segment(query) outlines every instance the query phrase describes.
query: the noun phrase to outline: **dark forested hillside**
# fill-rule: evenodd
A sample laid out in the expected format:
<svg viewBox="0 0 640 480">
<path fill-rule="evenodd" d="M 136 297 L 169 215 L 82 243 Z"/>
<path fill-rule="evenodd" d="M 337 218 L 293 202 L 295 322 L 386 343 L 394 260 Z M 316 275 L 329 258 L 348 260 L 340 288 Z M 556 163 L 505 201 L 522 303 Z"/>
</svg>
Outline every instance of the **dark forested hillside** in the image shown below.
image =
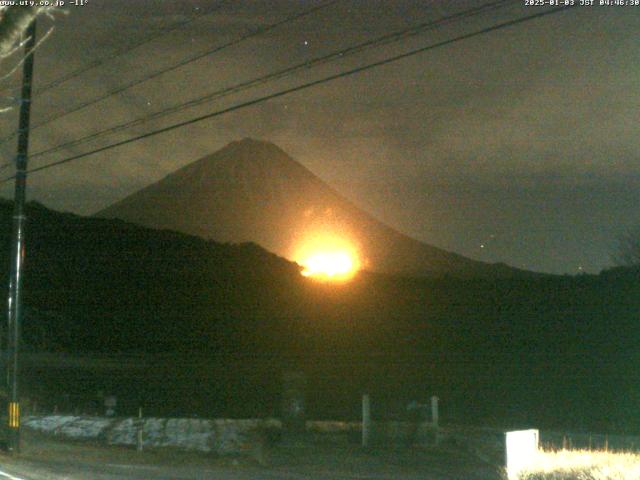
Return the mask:
<svg viewBox="0 0 640 480">
<path fill-rule="evenodd" d="M 604 431 L 640 428 L 639 401 L 640 282 L 637 270 L 617 269 L 594 276 L 501 279 L 440 277 L 431 279 L 360 273 L 349 283 L 325 284 L 302 277 L 297 266 L 252 244 L 222 244 L 168 231 L 157 231 L 115 221 L 57 213 L 38 205 L 29 205 L 25 289 L 26 316 L 23 336 L 27 349 L 91 354 L 148 353 L 155 363 L 142 382 L 124 378 L 81 380 L 65 377 L 64 389 L 87 391 L 106 382 L 112 390 L 159 413 L 196 413 L 200 415 L 267 415 L 277 406 L 280 372 L 289 369 L 304 370 L 308 379 L 310 415 L 338 418 L 356 415 L 358 396 L 367 390 L 378 404 L 378 412 L 401 412 L 405 401 L 437 394 L 442 398 L 444 419 L 478 423 L 561 425 Z M 11 204 L 0 203 L 1 261 L 8 266 Z M 47 372 L 32 377 L 32 382 L 61 389 L 61 382 Z M 2 289 L 6 294 L 6 267 Z"/>
</svg>

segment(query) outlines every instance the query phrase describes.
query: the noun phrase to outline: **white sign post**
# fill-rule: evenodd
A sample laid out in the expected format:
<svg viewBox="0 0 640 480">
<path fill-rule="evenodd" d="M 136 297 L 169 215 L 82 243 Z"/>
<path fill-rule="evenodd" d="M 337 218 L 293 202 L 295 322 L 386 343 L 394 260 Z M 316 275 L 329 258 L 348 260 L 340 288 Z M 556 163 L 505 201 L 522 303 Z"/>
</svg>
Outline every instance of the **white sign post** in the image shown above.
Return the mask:
<svg viewBox="0 0 640 480">
<path fill-rule="evenodd" d="M 536 428 L 531 430 L 511 431 L 505 433 L 505 441 L 506 447 L 505 458 L 508 480 L 516 480 L 520 472 L 534 464 L 538 452 L 539 442 L 539 432 Z"/>
</svg>

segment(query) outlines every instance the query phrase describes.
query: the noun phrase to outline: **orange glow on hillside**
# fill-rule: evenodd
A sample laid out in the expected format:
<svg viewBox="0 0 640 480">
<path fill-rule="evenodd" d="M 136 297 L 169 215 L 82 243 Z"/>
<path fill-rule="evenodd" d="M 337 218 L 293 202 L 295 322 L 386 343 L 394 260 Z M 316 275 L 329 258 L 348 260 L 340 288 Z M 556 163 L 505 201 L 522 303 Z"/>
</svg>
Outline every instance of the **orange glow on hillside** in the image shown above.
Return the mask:
<svg viewBox="0 0 640 480">
<path fill-rule="evenodd" d="M 356 274 L 360 267 L 360 261 L 356 249 L 346 241 L 340 238 L 325 234 L 309 238 L 299 246 L 294 256 L 295 261 L 304 268 L 300 273 L 304 276 L 327 281 L 342 281 L 350 279 Z"/>
<path fill-rule="evenodd" d="M 302 276 L 318 276 L 327 277 L 331 279 L 352 276 L 354 272 L 354 262 L 347 252 L 341 251 L 336 251 L 332 252 L 320 252 L 313 254 L 308 258 L 302 261 L 305 268 L 302 272 Z"/>
</svg>

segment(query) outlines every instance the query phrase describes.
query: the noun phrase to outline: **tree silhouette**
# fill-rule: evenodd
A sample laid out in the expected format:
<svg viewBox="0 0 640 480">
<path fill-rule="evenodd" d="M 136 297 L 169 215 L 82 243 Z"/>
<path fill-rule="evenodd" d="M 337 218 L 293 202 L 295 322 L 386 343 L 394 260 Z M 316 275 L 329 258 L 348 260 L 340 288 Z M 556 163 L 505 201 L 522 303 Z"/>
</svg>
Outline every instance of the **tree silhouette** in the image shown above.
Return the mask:
<svg viewBox="0 0 640 480">
<path fill-rule="evenodd" d="M 616 247 L 616 250 L 613 255 L 613 260 L 620 266 L 640 266 L 640 225 L 639 227 L 631 228 L 618 237 L 618 243 Z"/>
</svg>

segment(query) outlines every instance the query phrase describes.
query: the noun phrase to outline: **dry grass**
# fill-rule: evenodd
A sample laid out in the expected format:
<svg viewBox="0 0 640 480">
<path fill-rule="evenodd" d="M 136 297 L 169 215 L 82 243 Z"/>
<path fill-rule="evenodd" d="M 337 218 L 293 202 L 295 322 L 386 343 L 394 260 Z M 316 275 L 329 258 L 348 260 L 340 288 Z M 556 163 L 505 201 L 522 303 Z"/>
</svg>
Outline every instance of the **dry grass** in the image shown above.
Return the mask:
<svg viewBox="0 0 640 480">
<path fill-rule="evenodd" d="M 519 474 L 518 480 L 640 480 L 640 454 L 634 453 L 628 453 L 584 450 L 561 450 L 557 451 L 540 451 L 533 468 Z"/>
</svg>

